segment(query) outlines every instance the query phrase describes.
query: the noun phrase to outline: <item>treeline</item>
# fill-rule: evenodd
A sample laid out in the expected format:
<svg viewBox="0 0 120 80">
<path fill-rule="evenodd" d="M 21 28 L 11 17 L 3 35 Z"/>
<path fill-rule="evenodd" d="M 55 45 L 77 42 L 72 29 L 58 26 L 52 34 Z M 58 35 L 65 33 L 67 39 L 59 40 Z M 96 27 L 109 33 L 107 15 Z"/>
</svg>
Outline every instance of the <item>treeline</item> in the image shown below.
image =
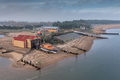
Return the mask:
<svg viewBox="0 0 120 80">
<path fill-rule="evenodd" d="M 120 24 L 120 20 L 83 20 L 90 24 Z"/>
<path fill-rule="evenodd" d="M 41 36 L 40 35 L 42 44 L 45 40 L 46 43 L 57 44 L 63 44 L 64 42 L 64 41 L 57 38 L 53 35 L 48 36 L 48 35 L 44 36 Z"/>
<path fill-rule="evenodd" d="M 0 26 L 0 29 L 33 29 L 41 26 L 43 25 L 33 25 L 35 26 L 29 25 L 21 26 L 17 27 L 19 26 L 8 26 L 2 25 L 4 26 Z"/>
<path fill-rule="evenodd" d="M 42 26 L 44 25 L 25 25 L 24 28 L 27 29 L 32 29 L 37 28 Z"/>
<path fill-rule="evenodd" d="M 90 28 L 90 24 L 84 20 L 74 20 L 72 21 L 68 21 L 60 22 L 58 21 L 53 23 L 53 26 L 58 26 L 62 29 L 69 29 L 76 28 L 80 28 L 80 26 L 83 26 L 87 28 Z"/>
<path fill-rule="evenodd" d="M 60 22 L 58 21 L 53 23 L 53 26 L 58 26 L 62 29 L 66 29 L 79 28 L 80 26 L 84 26 L 86 29 L 90 29 L 92 24 L 120 24 L 120 20 L 74 20 L 72 21 L 68 21 Z"/>
<path fill-rule="evenodd" d="M 61 29 L 65 29 L 80 28 L 82 26 L 83 28 L 83 25 L 86 29 L 90 29 L 92 24 L 120 24 L 120 20 L 74 20 L 72 21 L 67 21 L 59 22 L 61 21 L 53 22 L 40 22 L 39 24 L 31 23 L 32 24 L 27 23 L 27 24 L 20 26 L 7 26 L 3 25 L 5 26 L 0 26 L 0 29 L 24 29 L 22 28 L 28 29 L 32 29 L 43 26 L 57 26 L 61 28 Z"/>
<path fill-rule="evenodd" d="M 13 26 L 7 26 L 3 25 L 5 26 L 0 26 L 0 29 L 23 29 L 23 27 L 19 27 Z"/>
</svg>

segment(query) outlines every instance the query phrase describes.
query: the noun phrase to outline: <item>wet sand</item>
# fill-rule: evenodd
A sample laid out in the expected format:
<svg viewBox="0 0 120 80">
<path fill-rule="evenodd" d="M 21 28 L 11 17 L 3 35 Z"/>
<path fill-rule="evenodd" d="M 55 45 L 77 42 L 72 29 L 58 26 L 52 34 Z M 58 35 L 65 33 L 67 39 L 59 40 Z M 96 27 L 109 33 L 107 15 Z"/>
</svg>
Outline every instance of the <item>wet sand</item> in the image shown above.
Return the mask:
<svg viewBox="0 0 120 80">
<path fill-rule="evenodd" d="M 28 65 L 29 66 L 23 66 L 23 64 L 24 63 L 20 62 L 20 59 L 24 56 L 21 54 L 16 52 L 12 52 L 3 54 L 1 53 L 3 50 L 2 48 L 0 51 L 0 56 L 3 57 L 8 58 L 12 61 L 14 62 L 10 65 L 10 66 L 18 68 L 32 68 L 32 67 Z"/>
</svg>

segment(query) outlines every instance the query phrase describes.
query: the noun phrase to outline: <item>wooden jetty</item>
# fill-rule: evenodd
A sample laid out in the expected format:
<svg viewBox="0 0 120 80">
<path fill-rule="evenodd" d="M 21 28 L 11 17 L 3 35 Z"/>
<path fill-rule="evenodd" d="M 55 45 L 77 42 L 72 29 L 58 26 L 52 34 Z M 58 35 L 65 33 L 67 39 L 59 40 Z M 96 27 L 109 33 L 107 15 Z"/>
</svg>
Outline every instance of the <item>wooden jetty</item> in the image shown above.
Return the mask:
<svg viewBox="0 0 120 80">
<path fill-rule="evenodd" d="M 119 33 L 98 33 L 100 34 L 111 35 L 119 35 Z"/>
<path fill-rule="evenodd" d="M 75 33 L 86 36 L 94 37 L 104 39 L 109 39 L 106 37 L 102 37 L 102 36 L 89 33 L 82 32 L 78 31 L 74 31 Z"/>
</svg>

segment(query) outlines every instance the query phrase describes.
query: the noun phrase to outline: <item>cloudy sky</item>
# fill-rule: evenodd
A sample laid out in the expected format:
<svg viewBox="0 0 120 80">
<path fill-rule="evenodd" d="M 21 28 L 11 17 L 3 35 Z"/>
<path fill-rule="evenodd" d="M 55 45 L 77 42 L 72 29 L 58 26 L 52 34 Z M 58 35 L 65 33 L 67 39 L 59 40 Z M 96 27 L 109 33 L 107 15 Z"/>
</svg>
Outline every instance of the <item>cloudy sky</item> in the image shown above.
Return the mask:
<svg viewBox="0 0 120 80">
<path fill-rule="evenodd" d="M 12 20 L 17 21 L 28 21 L 32 22 L 49 21 L 60 21 L 71 20 L 88 19 L 101 19 L 120 20 L 120 0 L 0 0 L 0 21 L 8 21 Z"/>
</svg>

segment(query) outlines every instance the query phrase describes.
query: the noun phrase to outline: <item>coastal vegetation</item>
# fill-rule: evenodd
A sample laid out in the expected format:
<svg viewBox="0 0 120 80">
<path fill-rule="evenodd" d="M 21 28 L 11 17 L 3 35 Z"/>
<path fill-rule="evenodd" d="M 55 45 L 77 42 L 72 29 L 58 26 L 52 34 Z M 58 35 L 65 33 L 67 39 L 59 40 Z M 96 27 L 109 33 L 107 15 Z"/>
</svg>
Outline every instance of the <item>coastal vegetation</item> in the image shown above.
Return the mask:
<svg viewBox="0 0 120 80">
<path fill-rule="evenodd" d="M 2 25 L 4 26 L 0 26 L 0 29 L 31 29 L 36 28 L 41 26 L 43 25 L 30 25 L 18 26 L 12 26 L 8 25 L 10 26 Z"/>
<path fill-rule="evenodd" d="M 95 24 L 119 24 L 120 22 L 120 20 L 74 20 L 72 21 L 65 21 L 61 22 L 57 21 L 58 22 L 53 22 L 53 26 L 58 26 L 62 29 L 72 29 L 76 28 L 85 27 L 87 29 L 91 29 L 92 25 Z"/>
<path fill-rule="evenodd" d="M 49 35 L 44 35 L 40 36 L 42 40 L 43 43 L 45 40 L 46 43 L 57 44 L 61 44 L 66 43 L 62 40 L 57 38 L 57 36 L 63 35 L 71 33 L 73 33 L 73 31 L 69 31 L 65 32 L 54 32 Z"/>
<path fill-rule="evenodd" d="M 44 36 L 46 37 L 41 37 L 41 41 L 44 43 L 45 40 L 45 43 L 58 44 L 63 44 L 65 42 L 61 40 L 56 38 L 57 37 L 51 36 Z"/>
<path fill-rule="evenodd" d="M 41 36 L 41 42 L 44 43 L 44 42 L 54 44 L 63 44 L 64 42 L 64 41 L 57 38 L 55 37 L 63 34 L 66 34 L 64 33 L 52 33 L 49 35 L 45 35 Z"/>
<path fill-rule="evenodd" d="M 90 28 L 90 23 L 89 25 L 86 21 L 82 20 L 75 20 L 71 21 L 67 21 L 61 22 L 58 21 L 53 23 L 53 26 L 58 26 L 62 29 L 67 29 L 80 28 L 82 26 L 87 27 L 85 28 Z"/>
<path fill-rule="evenodd" d="M 90 24 L 120 24 L 120 20 L 83 20 Z"/>
<path fill-rule="evenodd" d="M 61 28 L 62 29 L 73 29 L 77 28 L 84 27 L 87 29 L 91 29 L 91 25 L 95 24 L 99 25 L 97 24 L 119 24 L 120 22 L 120 20 L 75 20 L 71 21 L 67 21 L 59 22 L 61 21 L 53 22 L 46 22 L 32 23 L 26 22 L 28 23 L 14 22 L 13 21 L 14 25 L 11 25 L 11 22 L 6 22 L 6 25 L 4 22 L 0 22 L 0 29 L 31 29 L 31 30 L 35 28 L 37 28 L 43 26 L 57 26 Z"/>
</svg>

